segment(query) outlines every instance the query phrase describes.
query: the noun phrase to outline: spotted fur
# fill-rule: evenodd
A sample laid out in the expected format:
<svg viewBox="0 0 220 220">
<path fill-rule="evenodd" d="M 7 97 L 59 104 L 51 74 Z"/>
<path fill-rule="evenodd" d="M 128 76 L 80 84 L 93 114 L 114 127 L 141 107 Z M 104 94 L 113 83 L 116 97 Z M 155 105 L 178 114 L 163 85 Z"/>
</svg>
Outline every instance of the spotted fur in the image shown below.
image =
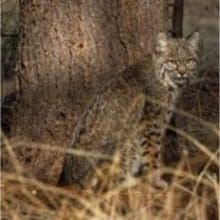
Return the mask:
<svg viewBox="0 0 220 220">
<path fill-rule="evenodd" d="M 158 110 L 162 116 L 162 120 L 157 122 L 151 126 L 147 127 L 141 141 L 141 145 L 143 149 L 144 164 L 139 166 L 142 171 L 149 169 L 149 155 L 152 159 L 151 164 L 152 168 L 156 170 L 155 181 L 155 185 L 162 187 L 166 185 L 166 183 L 160 179 L 161 156 L 161 149 L 163 146 L 163 138 L 172 116 L 175 111 L 176 105 L 179 98 L 182 92 L 184 87 L 186 87 L 191 83 L 197 78 L 197 68 L 199 61 L 199 33 L 195 32 L 189 40 L 183 39 L 168 39 L 164 33 L 160 33 L 157 38 L 156 46 L 155 51 L 153 58 L 154 73 L 163 86 L 167 89 L 166 98 L 161 100 L 166 100 L 166 107 L 163 111 L 159 105 Z"/>
<path fill-rule="evenodd" d="M 74 131 L 74 137 L 69 147 L 76 149 L 84 150 L 88 152 L 107 155 L 111 160 L 117 152 L 119 156 L 119 160 L 116 167 L 116 179 L 120 181 L 130 175 L 135 177 L 144 176 L 148 173 L 152 173 L 151 181 L 156 186 L 163 187 L 167 184 L 160 178 L 161 158 L 161 149 L 163 146 L 163 138 L 173 113 L 175 111 L 176 103 L 184 87 L 196 78 L 196 72 L 199 59 L 198 53 L 199 37 L 199 33 L 195 32 L 190 39 L 168 39 L 164 33 L 158 34 L 156 42 L 155 53 L 151 56 L 147 57 L 145 61 L 128 69 L 120 74 L 91 100 Z M 62 177 L 67 184 L 78 182 L 84 185 L 85 181 L 85 176 L 96 176 L 88 183 L 94 186 L 91 182 L 97 184 L 96 175 L 92 175 L 98 170 L 98 178 L 103 166 L 104 168 L 104 173 L 110 174 L 105 169 L 112 166 L 104 159 L 93 158 L 87 158 L 74 155 L 66 155 Z M 88 175 L 91 170 L 93 174 Z"/>
</svg>

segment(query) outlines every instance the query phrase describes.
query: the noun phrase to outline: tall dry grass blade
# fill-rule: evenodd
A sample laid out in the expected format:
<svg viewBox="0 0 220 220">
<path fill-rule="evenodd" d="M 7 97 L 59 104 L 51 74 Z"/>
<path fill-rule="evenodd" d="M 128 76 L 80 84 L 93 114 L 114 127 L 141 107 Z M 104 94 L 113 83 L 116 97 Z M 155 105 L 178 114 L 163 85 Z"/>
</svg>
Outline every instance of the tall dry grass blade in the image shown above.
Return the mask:
<svg viewBox="0 0 220 220">
<path fill-rule="evenodd" d="M 39 205 L 44 206 L 44 204 L 30 192 L 27 188 L 25 184 L 22 184 L 21 177 L 22 175 L 23 177 L 24 172 L 23 168 L 20 163 L 17 159 L 15 152 L 14 153 L 13 148 L 6 136 L 4 134 L 2 130 L 1 132 L 2 138 L 5 145 L 5 147 L 10 157 L 12 163 L 17 174 L 18 174 L 17 177 L 16 182 L 17 180 L 21 183 L 20 185 L 22 193 L 32 202 L 35 204 Z"/>
<path fill-rule="evenodd" d="M 32 142 L 28 142 L 12 140 L 11 143 L 12 143 L 12 147 L 15 148 L 20 146 L 24 146 L 29 145 L 33 148 L 39 149 L 47 151 L 65 153 L 70 154 L 82 157 L 91 158 L 91 157 L 94 158 L 106 160 L 110 160 L 111 161 L 110 157 L 105 154 L 88 152 L 83 150 L 78 150 L 66 148 L 61 148 L 61 147 L 57 145 L 53 145 L 49 144 Z"/>
<path fill-rule="evenodd" d="M 218 167 L 219 164 L 218 159 L 215 157 L 218 155 L 214 155 L 213 157 L 213 153 L 209 150 L 208 149 L 206 146 L 201 143 L 196 139 L 190 135 L 186 132 L 182 130 L 169 125 L 168 127 L 170 130 L 175 131 L 175 132 L 183 137 L 195 145 L 198 149 L 209 157 L 211 161 L 215 163 Z"/>
<path fill-rule="evenodd" d="M 204 120 L 201 118 L 191 114 L 192 113 L 189 113 L 180 109 L 176 108 L 175 110 L 175 114 L 176 113 L 187 118 L 191 119 L 204 126 L 208 128 L 214 132 L 218 137 L 220 133 L 219 130 L 214 124 Z M 163 107 L 167 109 L 170 107 L 165 103 L 163 103 L 157 100 L 152 98 L 147 98 L 146 96 L 147 101 L 152 102 L 158 104 Z"/>
</svg>

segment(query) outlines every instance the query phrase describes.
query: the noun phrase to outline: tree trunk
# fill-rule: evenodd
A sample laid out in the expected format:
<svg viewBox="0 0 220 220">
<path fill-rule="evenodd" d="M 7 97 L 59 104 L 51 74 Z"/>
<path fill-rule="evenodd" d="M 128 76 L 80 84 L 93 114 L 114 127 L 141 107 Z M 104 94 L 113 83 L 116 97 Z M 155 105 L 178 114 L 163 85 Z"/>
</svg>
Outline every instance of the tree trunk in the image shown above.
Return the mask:
<svg viewBox="0 0 220 220">
<path fill-rule="evenodd" d="M 11 120 L 10 141 L 20 146 L 16 150 L 19 158 L 27 172 L 41 180 L 50 183 L 56 183 L 61 172 L 64 154 L 51 150 L 54 145 L 61 149 L 65 149 L 70 140 L 73 129 L 79 116 L 93 91 L 102 85 L 102 81 L 112 75 L 124 70 L 129 66 L 143 60 L 146 55 L 152 52 L 155 36 L 158 32 L 167 29 L 166 0 L 92 0 L 88 1 L 84 0 L 66 1 L 55 0 L 51 1 L 38 0 L 20 1 L 20 37 L 16 76 L 19 87 L 19 97 L 16 103 Z M 33 147 L 33 143 L 38 144 L 46 144 L 49 148 L 45 150 Z"/>
</svg>

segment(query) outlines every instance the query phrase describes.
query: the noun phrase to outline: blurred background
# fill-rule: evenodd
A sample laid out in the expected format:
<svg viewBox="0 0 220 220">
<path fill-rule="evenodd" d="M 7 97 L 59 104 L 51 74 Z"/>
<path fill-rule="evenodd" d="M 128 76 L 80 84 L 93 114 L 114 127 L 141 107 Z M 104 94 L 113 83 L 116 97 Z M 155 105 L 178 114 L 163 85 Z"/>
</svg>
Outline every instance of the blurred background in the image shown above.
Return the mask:
<svg viewBox="0 0 220 220">
<path fill-rule="evenodd" d="M 186 36 L 191 33 L 191 32 L 199 27 L 202 34 L 204 53 L 206 54 L 208 62 L 207 63 L 209 68 L 213 68 L 218 69 L 219 55 L 219 1 L 217 0 L 185 0 L 184 26 L 183 28 L 184 32 L 185 37 Z"/>
</svg>

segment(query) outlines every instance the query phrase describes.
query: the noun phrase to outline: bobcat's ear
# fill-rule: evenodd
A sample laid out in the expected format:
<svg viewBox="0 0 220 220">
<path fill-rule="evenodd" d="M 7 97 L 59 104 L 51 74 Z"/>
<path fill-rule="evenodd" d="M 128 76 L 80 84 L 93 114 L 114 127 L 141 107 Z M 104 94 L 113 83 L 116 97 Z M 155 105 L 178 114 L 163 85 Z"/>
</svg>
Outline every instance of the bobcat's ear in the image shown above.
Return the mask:
<svg viewBox="0 0 220 220">
<path fill-rule="evenodd" d="M 167 37 L 165 33 L 164 32 L 160 32 L 157 36 L 156 43 L 156 52 L 162 52 L 166 51 L 168 43 Z"/>
<path fill-rule="evenodd" d="M 190 37 L 189 37 L 187 41 L 196 49 L 200 48 L 199 47 L 200 38 L 200 34 L 199 31 L 194 32 Z"/>
</svg>

